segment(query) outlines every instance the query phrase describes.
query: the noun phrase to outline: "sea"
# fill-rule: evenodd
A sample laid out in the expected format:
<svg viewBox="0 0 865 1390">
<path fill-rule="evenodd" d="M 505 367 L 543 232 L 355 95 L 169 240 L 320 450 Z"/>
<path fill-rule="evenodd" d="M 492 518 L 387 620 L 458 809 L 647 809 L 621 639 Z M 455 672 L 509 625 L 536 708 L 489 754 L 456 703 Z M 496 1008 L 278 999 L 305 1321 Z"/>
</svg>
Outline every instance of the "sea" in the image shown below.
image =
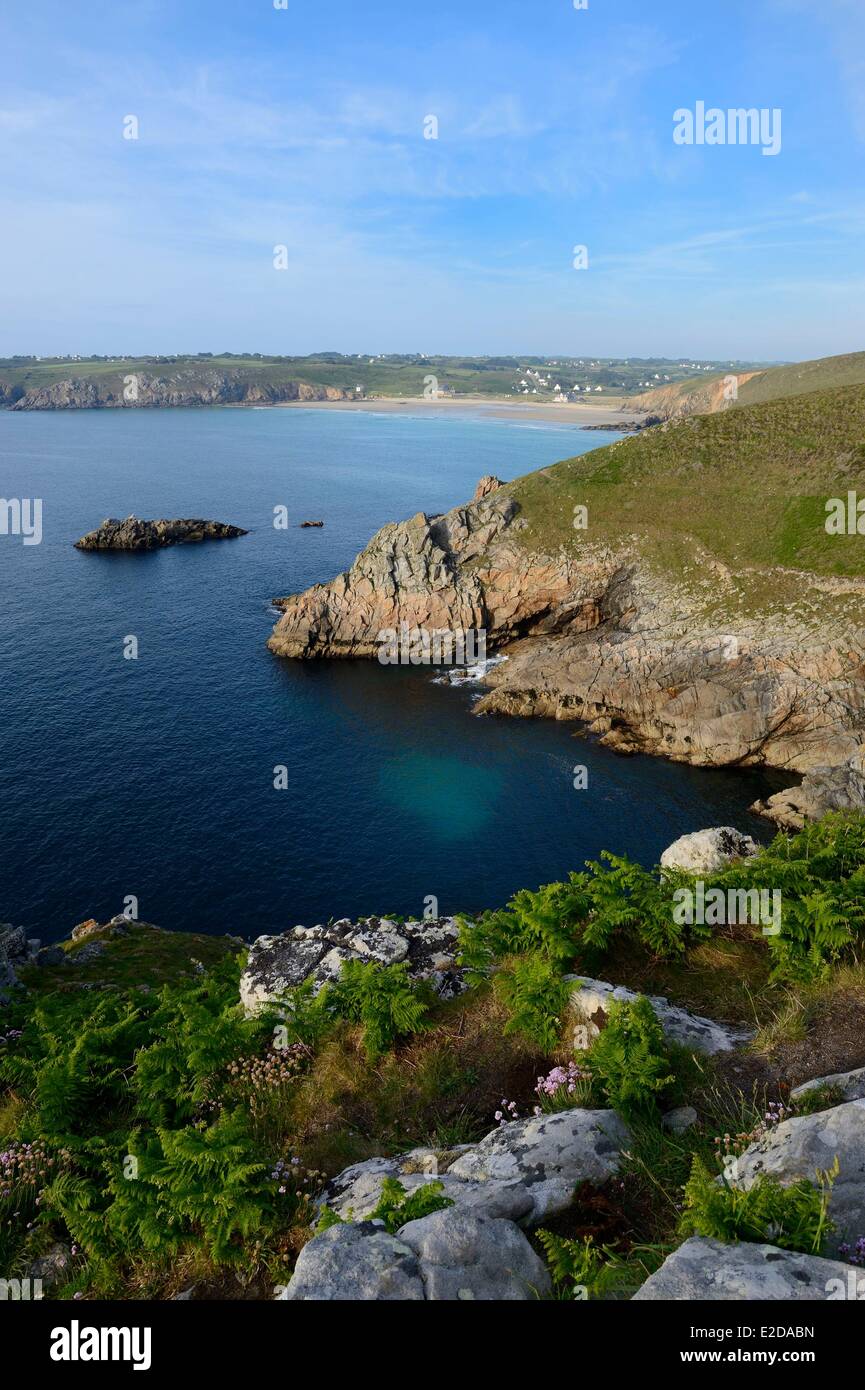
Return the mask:
<svg viewBox="0 0 865 1390">
<path fill-rule="evenodd" d="M 339 574 L 384 523 L 463 504 L 487 472 L 508 480 L 618 438 L 574 426 L 458 409 L 427 414 L 286 408 L 0 412 L 0 497 L 41 502 L 41 542 L 0 534 L 0 916 L 50 943 L 89 917 L 103 921 L 125 909 L 165 928 L 255 937 L 294 926 L 373 914 L 473 913 L 504 904 L 515 891 L 564 877 L 607 848 L 651 866 L 673 838 L 698 828 L 728 823 L 766 840 L 771 828 L 746 808 L 780 784 L 775 773 L 701 769 L 607 751 L 573 723 L 476 716 L 477 686 L 438 683 L 429 669 L 355 661 L 296 662 L 272 656 L 264 646 L 277 616 L 270 601 Z M 247 537 L 141 554 L 82 554 L 72 543 L 108 516 L 199 517 L 244 526 Z M 302 520 L 323 520 L 323 528 L 301 529 Z M 290 525 L 273 525 L 284 507 Z"/>
</svg>

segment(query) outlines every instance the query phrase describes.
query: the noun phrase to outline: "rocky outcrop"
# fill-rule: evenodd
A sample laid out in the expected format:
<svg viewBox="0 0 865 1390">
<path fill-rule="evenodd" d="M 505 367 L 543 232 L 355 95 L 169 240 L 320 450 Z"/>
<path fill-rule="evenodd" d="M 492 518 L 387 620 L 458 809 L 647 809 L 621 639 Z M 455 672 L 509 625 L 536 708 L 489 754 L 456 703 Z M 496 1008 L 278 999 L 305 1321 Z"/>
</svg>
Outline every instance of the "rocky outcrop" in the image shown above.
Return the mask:
<svg viewBox="0 0 865 1390">
<path fill-rule="evenodd" d="M 377 1222 L 336 1225 L 309 1242 L 300 1253 L 292 1280 L 277 1301 L 422 1301 L 526 1301 L 549 1295 L 551 1287 L 548 1271 L 521 1231 L 510 1221 L 493 1219 L 451 1207 L 404 1225 L 393 1237 Z"/>
<path fill-rule="evenodd" d="M 276 601 L 282 613 L 268 644 L 274 654 L 295 658 L 380 656 L 384 633 L 484 631 L 487 651 L 507 652 L 507 660 L 487 669 L 475 713 L 582 720 L 603 744 L 624 753 L 637 751 L 704 766 L 770 766 L 806 776 L 807 816 L 865 796 L 861 775 L 865 744 L 865 627 L 851 629 L 847 614 L 861 611 L 860 582 L 802 575 L 796 612 L 740 620 L 732 634 L 710 612 L 715 597 L 735 588 L 734 576 L 706 555 L 675 581 L 648 564 L 628 537 L 616 547 L 589 543 L 542 553 L 528 544 L 519 507 L 506 483 L 473 502 L 436 517 L 421 512 L 409 521 L 384 527 L 345 573 L 328 583 Z M 826 596 L 846 615 L 835 623 L 807 621 L 803 614 L 819 612 Z M 787 804 L 774 796 L 760 811 L 789 824 Z M 848 764 L 842 788 L 830 788 L 820 770 Z"/>
<path fill-rule="evenodd" d="M 759 847 L 751 837 L 743 834 L 732 827 L 719 827 L 703 830 L 682 836 L 670 845 L 661 855 L 660 864 L 662 868 L 679 870 L 693 874 L 711 874 L 719 871 L 739 859 L 757 854 Z"/>
<path fill-rule="evenodd" d="M 473 497 L 473 501 L 479 501 L 502 486 L 503 486 L 502 480 L 494 475 L 486 475 L 479 480 Z"/>
<path fill-rule="evenodd" d="M 634 1301 L 823 1301 L 865 1296 L 865 1277 L 850 1266 L 836 1261 L 789 1251 L 766 1244 L 726 1244 L 715 1240 L 693 1237 L 682 1244 L 632 1297 Z"/>
<path fill-rule="evenodd" d="M 168 375 L 154 375 L 141 371 L 95 378 L 72 378 L 28 390 L 11 404 L 11 410 L 41 410 L 182 407 L 224 405 L 262 405 L 295 402 L 357 399 L 356 393 L 348 388 L 315 385 L 299 381 L 273 382 L 255 380 L 236 373 L 202 370 L 197 372 L 181 371 Z"/>
<path fill-rule="evenodd" d="M 456 961 L 459 933 L 455 919 L 443 918 L 401 922 L 372 917 L 354 923 L 346 918 L 325 926 L 296 927 L 278 936 L 259 936 L 249 949 L 248 960 L 240 982 L 240 1000 L 250 1014 L 272 1005 L 278 1007 L 288 992 L 312 976 L 317 988 L 338 979 L 344 962 L 353 959 L 387 966 L 406 962 L 411 979 L 429 982 L 441 999 L 451 999 L 465 988 L 462 971 Z"/>
<path fill-rule="evenodd" d="M 747 372 L 714 377 L 707 381 L 695 382 L 694 378 L 645 392 L 632 398 L 627 409 L 641 411 L 653 417 L 655 421 L 666 421 L 681 418 L 685 416 L 709 414 L 729 409 L 736 403 L 739 388 L 763 373 Z"/>
<path fill-rule="evenodd" d="M 235 526 L 203 519 L 143 520 L 130 516 L 123 520 L 108 518 L 96 529 L 75 542 L 75 547 L 84 551 L 148 551 L 173 545 L 198 542 L 207 540 L 236 538 L 248 534 L 244 529 Z"/>
<path fill-rule="evenodd" d="M 865 803 L 865 749 L 860 749 L 850 758 L 836 766 L 816 768 L 806 773 L 800 785 L 775 794 L 763 802 L 757 802 L 752 809 L 773 819 L 781 828 L 794 830 L 799 829 L 808 821 L 817 819 L 828 811 L 843 810 L 861 810 Z"/>
<path fill-rule="evenodd" d="M 7 923 L 0 925 L 0 1005 L 8 1001 L 11 991 L 20 983 L 16 971 L 37 959 L 41 944 L 38 939 L 28 938 L 24 929 Z"/>
<path fill-rule="evenodd" d="M 733 1050 L 753 1035 L 747 1030 L 726 1026 L 703 1016 L 692 1014 L 662 996 L 646 996 L 654 1011 L 668 1040 L 704 1054 L 712 1055 Z M 578 1035 L 579 1050 L 584 1050 L 604 1027 L 612 1002 L 635 1002 L 641 996 L 622 986 L 615 986 L 607 982 L 572 976 L 567 976 L 577 984 L 570 1001 L 572 1012 L 582 1030 Z"/>
<path fill-rule="evenodd" d="M 835 1102 L 844 1101 L 865 1100 L 865 1066 L 848 1072 L 836 1073 L 812 1079 L 792 1089 L 790 1095 L 792 1103 L 802 1100 L 814 1092 L 825 1090 L 835 1096 Z"/>
<path fill-rule="evenodd" d="M 276 1301 L 424 1301 L 424 1290 L 416 1254 L 396 1236 L 392 1236 L 378 1223 L 364 1222 L 334 1226 L 309 1242 L 300 1253 L 290 1282 Z"/>
<path fill-rule="evenodd" d="M 352 1166 L 332 1180 L 320 1200 L 340 1215 L 359 1221 L 369 1216 L 378 1204 L 385 1177 L 397 1178 L 409 1194 L 433 1180 L 441 1182 L 445 1194 L 457 1207 L 489 1217 L 513 1220 L 522 1226 L 534 1226 L 571 1205 L 574 1189 L 581 1181 L 603 1184 L 618 1171 L 622 1151 L 632 1140 L 628 1125 L 612 1110 L 570 1109 L 501 1125 L 478 1143 L 445 1152 L 421 1148 L 392 1159 L 376 1158 Z"/>
<path fill-rule="evenodd" d="M 853 1245 L 865 1232 L 865 1100 L 858 1099 L 820 1112 L 783 1121 L 729 1162 L 726 1169 L 727 1180 L 734 1186 L 748 1190 L 761 1174 L 767 1174 L 786 1185 L 804 1178 L 815 1183 L 817 1173 L 831 1171 L 837 1158 L 839 1169 L 829 1197 L 829 1212 L 834 1228 L 828 1242 L 828 1252 L 835 1255 L 841 1245 Z"/>
</svg>

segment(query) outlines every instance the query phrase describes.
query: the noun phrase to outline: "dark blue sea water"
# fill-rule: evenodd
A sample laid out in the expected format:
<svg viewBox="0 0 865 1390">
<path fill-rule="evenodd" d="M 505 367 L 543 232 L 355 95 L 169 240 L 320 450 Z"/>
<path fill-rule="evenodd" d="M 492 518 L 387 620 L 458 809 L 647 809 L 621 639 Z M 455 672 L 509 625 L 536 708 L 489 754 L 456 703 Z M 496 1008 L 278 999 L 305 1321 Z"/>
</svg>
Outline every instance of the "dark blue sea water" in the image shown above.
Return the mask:
<svg viewBox="0 0 865 1390">
<path fill-rule="evenodd" d="M 643 758 L 621 758 L 576 735 L 576 725 L 473 717 L 471 693 L 434 684 L 429 671 L 357 663 L 301 664 L 273 658 L 264 646 L 274 620 L 268 600 L 337 574 L 384 522 L 463 503 L 487 471 L 507 479 L 609 441 L 605 434 L 449 413 L 445 418 L 297 410 L 214 410 L 0 413 L 0 496 L 44 499 L 44 540 L 37 547 L 0 535 L 0 917 L 55 940 L 85 917 L 107 918 L 134 894 L 142 918 L 170 928 L 251 935 L 340 916 L 378 912 L 419 914 L 431 894 L 445 912 L 501 904 L 515 889 L 558 878 L 607 847 L 651 863 L 676 835 L 707 825 L 729 822 L 766 836 L 766 826 L 744 809 L 768 784 L 759 774 L 703 771 Z M 131 556 L 79 554 L 71 543 L 106 516 L 205 516 L 250 528 L 247 538 Z M 323 517 L 324 530 L 273 529 L 277 505 L 286 505 L 293 523 Z M 589 790 L 573 790 L 571 769 L 578 761 L 589 766 Z M 274 790 L 274 766 L 289 768 L 289 789 Z M 123 659 L 125 637 L 138 638 L 139 660 Z"/>
</svg>

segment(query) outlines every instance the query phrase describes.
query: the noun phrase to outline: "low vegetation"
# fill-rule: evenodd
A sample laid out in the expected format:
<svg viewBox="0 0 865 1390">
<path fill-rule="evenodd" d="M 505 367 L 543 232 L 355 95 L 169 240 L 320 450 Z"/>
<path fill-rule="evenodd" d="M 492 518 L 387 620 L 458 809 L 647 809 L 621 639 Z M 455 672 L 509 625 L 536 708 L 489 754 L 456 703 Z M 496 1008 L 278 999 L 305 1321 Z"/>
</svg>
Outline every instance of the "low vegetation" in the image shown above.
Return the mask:
<svg viewBox="0 0 865 1390">
<path fill-rule="evenodd" d="M 402 968 L 355 964 L 317 995 L 309 982 L 294 992 L 285 1016 L 246 1018 L 238 1003 L 238 944 L 132 928 L 82 965 L 33 970 L 0 1025 L 0 1267 L 18 1276 L 59 1240 L 73 1250 L 71 1269 L 55 1297 L 166 1297 L 191 1283 L 206 1297 L 267 1296 L 289 1273 L 317 1218 L 315 1203 L 328 1179 L 350 1163 L 423 1145 L 442 1157 L 511 1119 L 570 1106 L 614 1107 L 628 1120 L 633 1136 L 620 1174 L 602 1188 L 577 1188 L 572 1206 L 533 1238 L 548 1258 L 559 1297 L 627 1297 L 689 1232 L 725 1240 L 762 1239 L 810 1253 L 824 1248 L 831 1172 L 783 1189 L 765 1179 L 744 1194 L 723 1179 L 732 1157 L 792 1112 L 784 1066 L 802 1079 L 834 1070 L 825 1050 L 840 1032 L 846 1066 L 864 1065 L 861 1031 L 865 818 L 838 814 L 796 835 L 781 835 L 757 856 L 706 880 L 723 887 L 778 886 L 784 899 L 780 933 L 766 938 L 758 928 L 677 926 L 669 908 L 678 876 L 649 871 L 612 856 L 559 884 L 525 892 L 461 931 L 471 989 L 445 1004 L 412 982 Z M 706 993 L 750 960 L 753 992 L 731 993 L 762 1027 L 732 1068 L 668 1043 L 646 998 L 615 1005 L 589 1048 L 574 1053 L 568 973 L 604 971 L 627 956 L 638 997 L 663 977 L 674 996 L 691 1003 L 696 989 L 708 1014 L 723 1017 Z M 409 1196 L 395 1181 L 384 1188 L 378 1216 L 390 1230 L 447 1202 L 435 1182 Z M 697 1118 L 683 1133 L 666 1130 L 662 1117 L 686 1103 Z M 801 1114 L 836 1103 L 837 1095 L 825 1087 L 799 1102 Z"/>
</svg>

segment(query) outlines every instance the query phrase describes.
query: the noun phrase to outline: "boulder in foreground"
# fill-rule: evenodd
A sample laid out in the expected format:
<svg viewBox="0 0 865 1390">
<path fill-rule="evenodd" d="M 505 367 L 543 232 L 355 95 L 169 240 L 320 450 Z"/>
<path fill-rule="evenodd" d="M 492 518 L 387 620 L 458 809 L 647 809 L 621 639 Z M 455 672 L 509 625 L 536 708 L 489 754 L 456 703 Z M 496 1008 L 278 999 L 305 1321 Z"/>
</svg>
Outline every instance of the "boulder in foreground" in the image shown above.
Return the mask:
<svg viewBox="0 0 865 1390">
<path fill-rule="evenodd" d="M 662 854 L 660 862 L 663 868 L 677 869 L 696 874 L 715 873 L 727 867 L 738 859 L 752 856 L 758 852 L 759 847 L 753 839 L 731 827 L 716 827 L 684 835 L 671 844 Z"/>
<path fill-rule="evenodd" d="M 362 1220 L 377 1208 L 385 1178 L 397 1178 L 409 1195 L 434 1179 L 442 1184 L 443 1194 L 460 1209 L 487 1218 L 506 1218 L 529 1228 L 570 1207 L 575 1187 L 585 1181 L 600 1185 L 618 1173 L 623 1149 L 631 1143 L 631 1130 L 614 1111 L 573 1109 L 505 1123 L 478 1142 L 445 1152 L 421 1148 L 394 1158 L 373 1158 L 351 1166 L 332 1180 L 324 1194 L 322 1202 L 344 1218 Z"/>
<path fill-rule="evenodd" d="M 216 539 L 236 538 L 248 534 L 243 528 L 219 522 L 201 519 L 145 520 L 130 516 L 125 519 L 107 518 L 100 526 L 76 541 L 75 548 L 86 551 L 148 551 L 173 545 Z"/>
<path fill-rule="evenodd" d="M 412 1301 L 525 1301 L 549 1295 L 551 1285 L 547 1269 L 522 1232 L 510 1221 L 490 1218 L 453 1207 L 405 1224 L 394 1237 L 375 1222 L 334 1226 L 308 1243 L 299 1256 L 296 1271 L 279 1301 L 407 1300 Z"/>
<path fill-rule="evenodd" d="M 746 1243 L 730 1244 L 694 1236 L 673 1252 L 633 1297 L 633 1301 L 828 1301 L 860 1296 L 856 1291 L 861 1283 L 861 1296 L 865 1296 L 865 1273 L 840 1262 L 781 1249 L 772 1245 Z"/>
</svg>

